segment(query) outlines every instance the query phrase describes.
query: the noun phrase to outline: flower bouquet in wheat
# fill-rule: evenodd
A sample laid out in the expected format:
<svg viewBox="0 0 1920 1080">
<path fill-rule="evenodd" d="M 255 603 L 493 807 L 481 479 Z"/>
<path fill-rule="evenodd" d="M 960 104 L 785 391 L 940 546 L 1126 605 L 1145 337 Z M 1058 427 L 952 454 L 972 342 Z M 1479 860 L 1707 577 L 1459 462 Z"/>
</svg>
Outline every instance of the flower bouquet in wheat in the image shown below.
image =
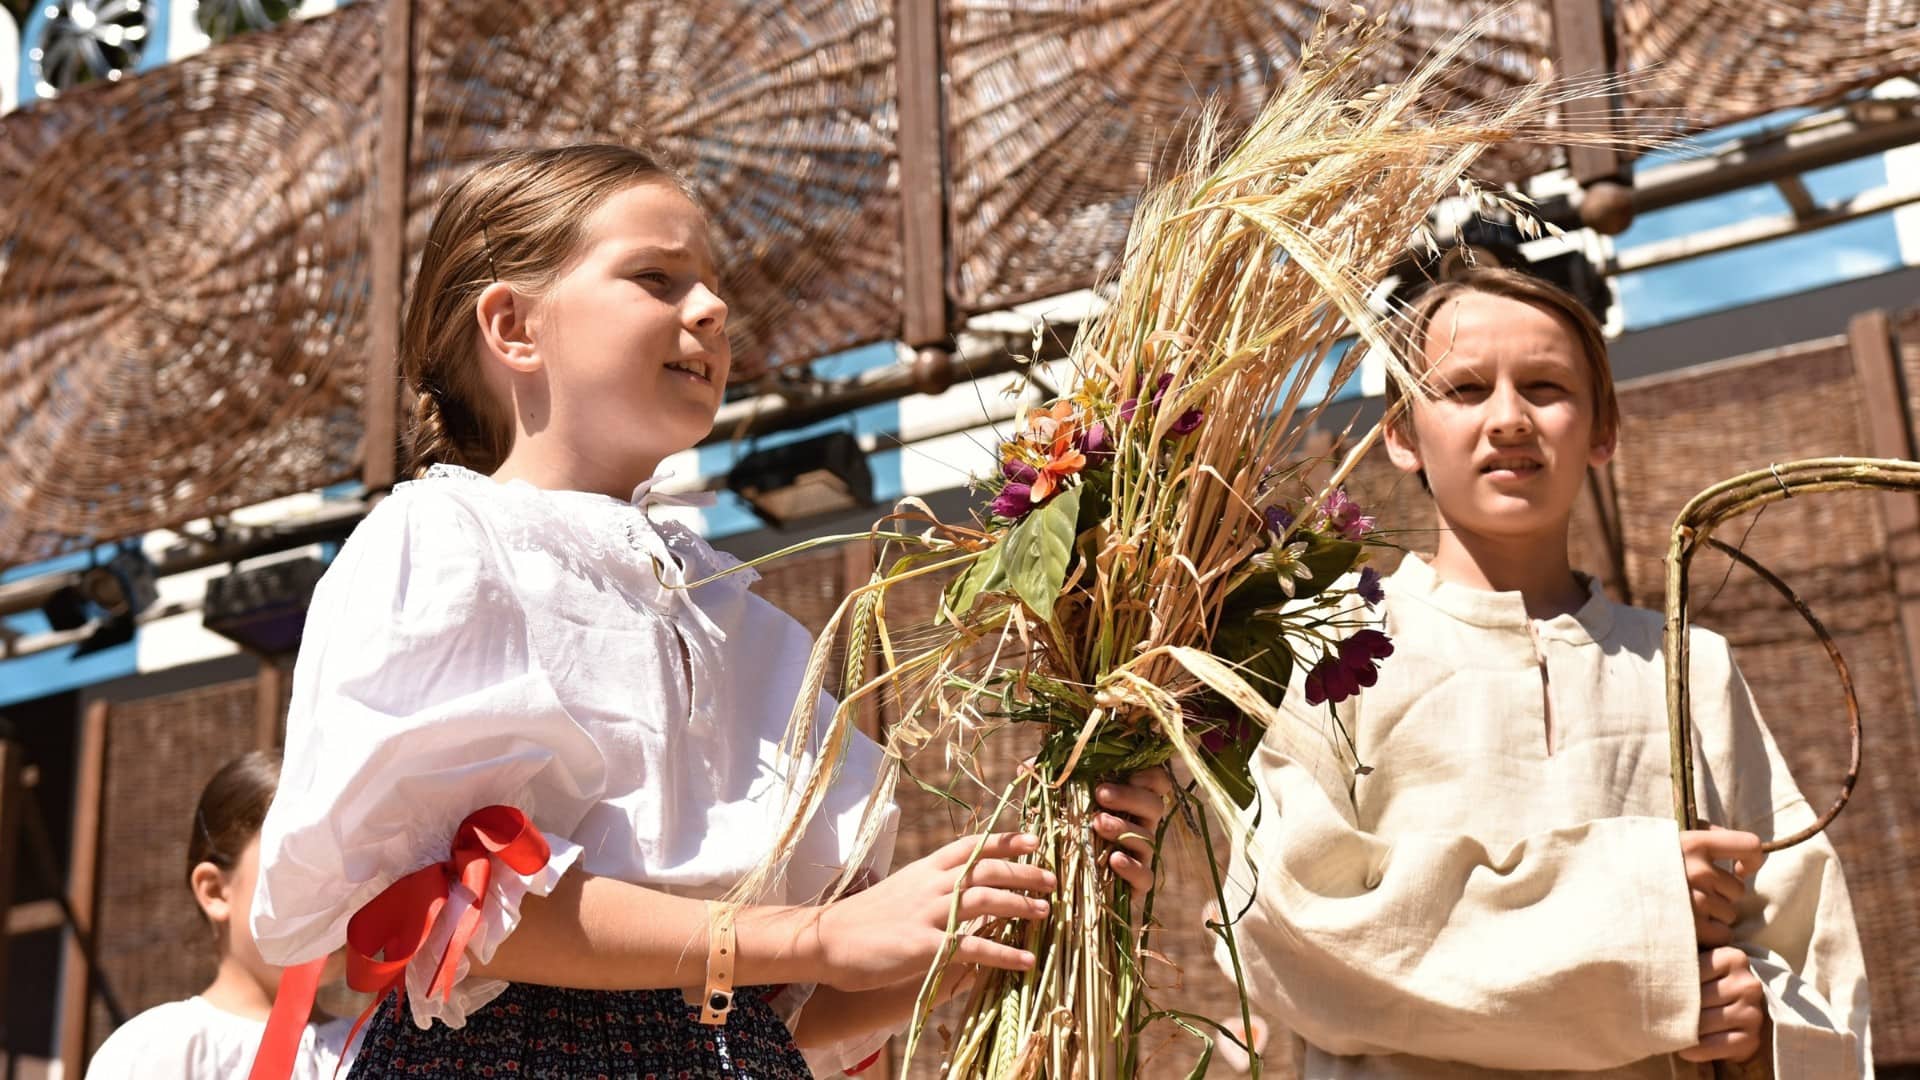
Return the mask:
<svg viewBox="0 0 1920 1080">
<path fill-rule="evenodd" d="M 1103 860 L 1090 824 L 1096 783 L 1143 769 L 1175 765 L 1184 778 L 1170 822 L 1194 827 L 1220 893 L 1213 829 L 1233 824 L 1253 793 L 1248 761 L 1287 692 L 1330 703 L 1370 686 L 1393 645 L 1369 617 L 1379 581 L 1366 564 L 1373 525 L 1340 484 L 1372 435 L 1315 484 L 1302 464 L 1306 437 L 1333 394 L 1370 352 L 1401 377 L 1391 324 L 1370 308 L 1367 297 L 1398 256 L 1425 242 L 1428 214 L 1447 197 L 1500 204 L 1534 228 L 1517 199 L 1465 179 L 1483 150 L 1504 140 L 1583 137 L 1549 125 L 1557 105 L 1579 90 L 1535 85 L 1466 109 L 1434 104 L 1476 36 L 1472 26 L 1395 86 L 1370 85 L 1393 44 L 1387 22 L 1359 17 L 1318 30 L 1287 82 L 1240 140 L 1229 145 L 1217 115 L 1202 118 L 1182 168 L 1142 202 L 1107 306 L 1080 329 L 1068 357 L 1078 385 L 1024 417 L 1001 445 L 974 521 L 864 534 L 883 543 L 875 579 L 852 594 L 819 644 L 789 736 L 791 750 L 822 749 L 811 777 L 795 785 L 789 837 L 815 806 L 859 704 L 885 693 L 895 707 L 887 744 L 898 763 L 932 747 L 951 765 L 1012 728 L 1037 735 L 1037 754 L 990 801 L 994 827 L 1020 827 L 1043 838 L 1035 856 L 1060 882 L 1046 919 L 949 928 L 1028 948 L 1040 961 L 1027 972 L 980 972 L 963 993 L 958 1026 L 942 1030 L 943 1076 L 1097 1078 L 1135 1074 L 1142 1028 L 1165 1019 L 1203 1040 L 1199 1072 L 1225 1025 L 1157 1007 L 1142 968 L 1155 924 L 1151 894 L 1136 898 Z M 932 623 L 891 625 L 888 590 L 937 575 L 946 583 Z M 961 975 L 939 964 L 928 974 L 906 1048 L 910 1059 L 929 1050 L 929 1011 Z M 817 731 L 811 695 L 830 687 L 829 655 L 846 641 L 840 709 Z M 1231 911 L 1210 925 L 1235 969 Z M 888 799 L 896 770 L 874 798 Z"/>
</svg>

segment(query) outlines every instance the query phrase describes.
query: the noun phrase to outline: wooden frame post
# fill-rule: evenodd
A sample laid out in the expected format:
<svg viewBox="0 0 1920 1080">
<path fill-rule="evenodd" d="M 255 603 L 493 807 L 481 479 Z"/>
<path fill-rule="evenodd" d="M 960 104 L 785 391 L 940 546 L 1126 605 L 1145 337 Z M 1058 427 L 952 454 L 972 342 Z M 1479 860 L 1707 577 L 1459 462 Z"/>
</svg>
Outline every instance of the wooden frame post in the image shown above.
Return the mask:
<svg viewBox="0 0 1920 1080">
<path fill-rule="evenodd" d="M 945 130 L 941 87 L 944 4 L 937 0 L 900 0 L 895 4 L 897 107 L 897 142 L 900 161 L 903 303 L 902 342 L 916 350 L 944 346 L 950 332 L 946 284 L 946 235 Z"/>
<path fill-rule="evenodd" d="M 13 932 L 12 923 L 14 879 L 21 850 L 22 818 L 26 784 L 24 772 L 25 751 L 22 745 L 0 736 L 0 989 L 7 985 L 8 936 Z M 4 994 L 0 992 L 0 1036 L 7 1035 Z M 11 1055 L 13 1051 L 13 1040 L 8 1038 L 2 1050 Z"/>
<path fill-rule="evenodd" d="M 1560 79 L 1590 79 L 1612 75 L 1614 68 L 1611 27 L 1605 0 L 1552 0 L 1552 52 Z M 1583 186 L 1596 181 L 1618 179 L 1625 169 L 1626 159 L 1616 148 L 1601 146 L 1572 146 L 1568 147 L 1569 173 Z M 1563 105 L 1565 123 L 1576 129 L 1611 128 L 1614 120 L 1614 94 L 1584 96 Z"/>
<path fill-rule="evenodd" d="M 64 1076 L 82 1077 L 88 1052 L 88 1035 L 92 994 L 92 969 L 81 934 L 97 939 L 94 933 L 107 736 L 110 705 L 105 699 L 89 702 L 83 714 L 67 890 L 74 926 L 68 929 L 63 955 L 58 1049 Z"/>
<path fill-rule="evenodd" d="M 400 449 L 399 417 L 403 400 L 411 405 L 399 376 L 401 306 L 407 257 L 406 235 L 413 91 L 412 41 L 414 18 L 414 0 L 386 0 L 381 36 L 380 115 L 375 154 L 375 191 L 371 245 L 370 345 L 366 366 L 364 405 L 363 484 L 371 492 L 385 492 L 396 482 Z"/>
<path fill-rule="evenodd" d="M 1849 322 L 1847 339 L 1860 391 L 1871 456 L 1915 460 L 1916 440 L 1907 406 L 1907 390 L 1893 342 L 1892 324 L 1886 312 L 1877 310 L 1855 315 Z M 1877 496 L 1881 508 L 1911 690 L 1915 701 L 1920 704 L 1920 494 L 1888 492 Z"/>
<path fill-rule="evenodd" d="M 254 745 L 256 749 L 272 752 L 280 748 L 280 725 L 287 674 L 275 658 L 263 655 L 259 659 L 259 666 L 255 684 L 255 732 Z"/>
</svg>

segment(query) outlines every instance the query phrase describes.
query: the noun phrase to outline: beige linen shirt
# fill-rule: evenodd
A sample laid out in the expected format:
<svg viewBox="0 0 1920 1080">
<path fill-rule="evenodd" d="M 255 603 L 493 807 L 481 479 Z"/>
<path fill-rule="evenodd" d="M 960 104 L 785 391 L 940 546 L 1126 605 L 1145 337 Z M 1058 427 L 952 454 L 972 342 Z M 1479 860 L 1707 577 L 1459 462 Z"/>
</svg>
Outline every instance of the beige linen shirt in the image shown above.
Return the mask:
<svg viewBox="0 0 1920 1080">
<path fill-rule="evenodd" d="M 1518 596 L 1442 583 L 1427 564 L 1410 555 L 1388 582 L 1381 615 L 1397 647 L 1375 685 L 1337 708 L 1369 773 L 1361 776 L 1323 708 L 1307 707 L 1296 684 L 1287 697 L 1288 724 L 1270 730 L 1258 754 L 1251 848 L 1238 841 L 1227 894 L 1254 1009 L 1292 1030 L 1302 1078 L 1456 1078 L 1509 1069 L 1526 1076 L 1689 1077 L 1695 1067 L 1669 1055 L 1696 1042 L 1700 995 L 1696 947 L 1672 804 L 1659 614 L 1614 603 L 1589 581 L 1590 599 L 1576 614 L 1531 621 Z M 1832 847 L 1823 836 L 1768 857 L 1742 907 L 1735 937 L 1766 987 L 1776 1076 L 1820 1080 L 1871 1075 L 1864 963 L 1844 881 Z M 1699 808 L 1708 820 L 1770 836 L 1791 833 L 1812 819 L 1721 637 L 1696 628 L 1691 647 Z"/>
</svg>

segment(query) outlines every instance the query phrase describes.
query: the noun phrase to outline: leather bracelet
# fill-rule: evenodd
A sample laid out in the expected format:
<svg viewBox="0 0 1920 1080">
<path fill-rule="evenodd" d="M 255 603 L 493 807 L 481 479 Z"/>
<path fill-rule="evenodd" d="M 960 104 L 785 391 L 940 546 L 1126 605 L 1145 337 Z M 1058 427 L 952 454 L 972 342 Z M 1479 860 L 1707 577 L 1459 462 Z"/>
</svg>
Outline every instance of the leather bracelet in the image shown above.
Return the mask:
<svg viewBox="0 0 1920 1080">
<path fill-rule="evenodd" d="M 736 955 L 734 922 L 735 906 L 710 900 L 706 902 L 708 921 L 708 950 L 705 988 L 700 1002 L 701 1010 L 699 1019 L 702 1024 L 716 1026 L 725 1024 L 733 1004 L 733 983 Z"/>
</svg>

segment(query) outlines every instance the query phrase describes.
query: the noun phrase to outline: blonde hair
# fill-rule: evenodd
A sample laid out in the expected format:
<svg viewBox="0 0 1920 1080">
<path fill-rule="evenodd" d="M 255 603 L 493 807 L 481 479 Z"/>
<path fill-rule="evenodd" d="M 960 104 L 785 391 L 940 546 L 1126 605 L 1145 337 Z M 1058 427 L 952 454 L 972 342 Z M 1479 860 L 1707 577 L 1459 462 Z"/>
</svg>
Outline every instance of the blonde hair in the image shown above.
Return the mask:
<svg viewBox="0 0 1920 1080">
<path fill-rule="evenodd" d="M 1594 402 L 1594 438 L 1598 443 L 1617 434 L 1619 411 L 1603 328 L 1590 310 L 1570 293 L 1537 276 L 1506 268 L 1473 268 L 1443 280 L 1419 294 L 1402 316 L 1407 353 L 1406 366 L 1416 376 L 1424 371 L 1427 340 L 1433 318 L 1448 303 L 1474 293 L 1520 301 L 1547 312 L 1571 328 L 1587 360 L 1588 374 Z M 1399 402 L 1403 390 L 1392 380 L 1387 381 L 1387 403 L 1390 409 Z M 1405 424 L 1407 414 L 1402 413 L 1396 423 Z"/>
<path fill-rule="evenodd" d="M 401 328 L 400 373 L 416 397 L 411 419 L 409 473 L 418 477 L 433 463 L 456 464 L 487 473 L 497 468 L 511 447 L 513 426 L 489 397 L 475 361 L 478 333 L 474 309 L 480 293 L 497 280 L 533 295 L 553 284 L 576 255 L 585 221 L 608 197 L 644 181 L 666 182 L 692 197 L 684 182 L 660 160 L 644 150 L 613 144 L 582 144 L 554 148 L 494 153 L 447 190 L 437 208 Z"/>
</svg>

